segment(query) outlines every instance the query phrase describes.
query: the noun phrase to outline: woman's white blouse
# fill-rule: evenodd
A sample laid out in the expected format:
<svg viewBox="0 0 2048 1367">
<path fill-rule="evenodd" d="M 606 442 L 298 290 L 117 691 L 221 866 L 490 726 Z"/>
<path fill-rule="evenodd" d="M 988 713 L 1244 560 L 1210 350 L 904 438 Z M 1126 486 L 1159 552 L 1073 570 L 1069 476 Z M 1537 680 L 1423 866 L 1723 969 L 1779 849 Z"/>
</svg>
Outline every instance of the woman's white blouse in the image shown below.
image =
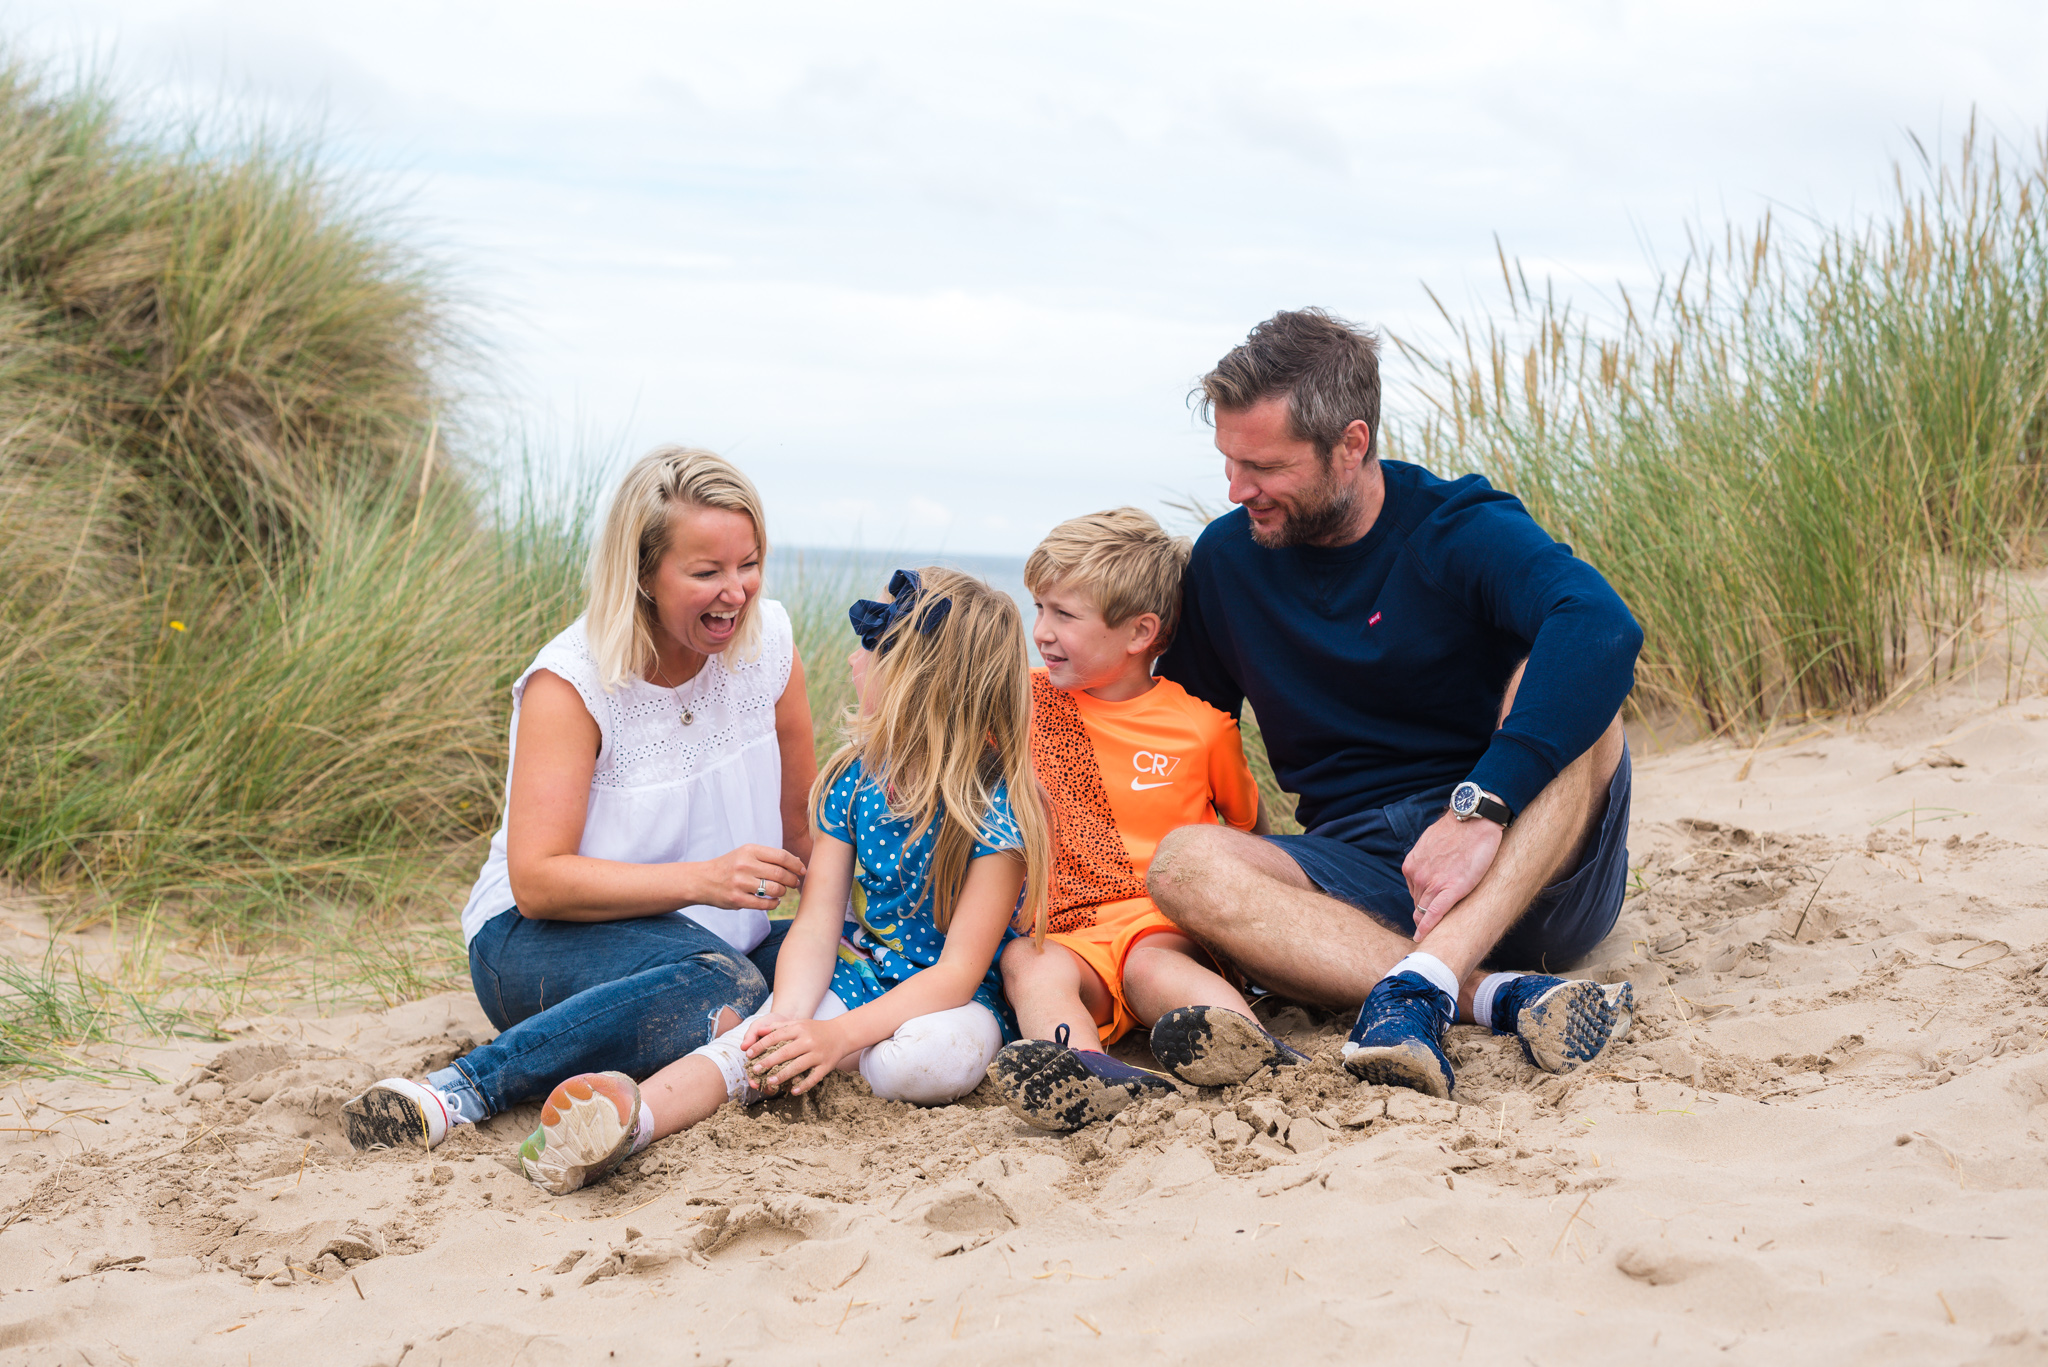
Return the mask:
<svg viewBox="0 0 2048 1367">
<path fill-rule="evenodd" d="M 605 692 L 580 618 L 542 649 L 513 685 L 512 743 L 516 747 L 520 702 L 534 672 L 545 669 L 573 685 L 598 725 L 601 739 L 579 854 L 593 858 L 641 864 L 715 859 L 746 843 L 781 847 L 781 759 L 775 733 L 775 707 L 791 675 L 794 648 L 790 618 L 779 601 L 758 599 L 762 649 L 755 661 L 732 668 L 714 655 L 690 682 L 672 690 L 635 677 Z M 505 852 L 510 786 L 508 763 L 508 810 L 460 918 L 466 944 L 487 921 L 514 907 Z M 761 911 L 690 906 L 678 908 L 745 952 L 767 935 L 769 918 Z"/>
</svg>

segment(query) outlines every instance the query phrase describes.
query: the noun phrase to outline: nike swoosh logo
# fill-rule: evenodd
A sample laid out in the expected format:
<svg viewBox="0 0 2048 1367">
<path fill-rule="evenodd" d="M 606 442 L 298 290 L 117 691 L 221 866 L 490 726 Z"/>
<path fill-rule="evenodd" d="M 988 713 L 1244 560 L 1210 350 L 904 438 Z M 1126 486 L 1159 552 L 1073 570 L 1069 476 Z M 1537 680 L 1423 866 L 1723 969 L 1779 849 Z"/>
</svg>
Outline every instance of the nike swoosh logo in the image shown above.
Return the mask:
<svg viewBox="0 0 2048 1367">
<path fill-rule="evenodd" d="M 1144 783 L 1134 778 L 1131 782 L 1131 786 L 1134 791 L 1140 791 L 1165 786 L 1171 786 L 1171 780 L 1152 783 Z"/>
</svg>

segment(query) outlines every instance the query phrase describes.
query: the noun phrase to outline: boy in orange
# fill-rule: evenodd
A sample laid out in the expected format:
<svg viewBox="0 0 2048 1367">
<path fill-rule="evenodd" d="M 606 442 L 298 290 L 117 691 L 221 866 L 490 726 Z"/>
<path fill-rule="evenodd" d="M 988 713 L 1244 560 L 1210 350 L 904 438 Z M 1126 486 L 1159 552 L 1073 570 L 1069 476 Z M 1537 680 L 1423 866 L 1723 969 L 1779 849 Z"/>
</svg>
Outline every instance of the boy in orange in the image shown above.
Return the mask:
<svg viewBox="0 0 2048 1367">
<path fill-rule="evenodd" d="M 1032 637 L 1046 666 L 1033 672 L 1032 760 L 1054 815 L 1054 857 L 1047 937 L 1012 940 L 1001 961 L 1004 985 L 1024 1038 L 1004 1048 L 989 1073 L 1013 1111 L 1040 1128 L 1065 1130 L 1105 1118 L 1146 1095 L 1174 1091 L 1167 1079 L 1109 1057 L 1101 1049 L 1135 1025 L 1150 1024 L 1153 1053 L 1177 1075 L 1199 1085 L 1223 1085 L 1304 1057 L 1259 1027 L 1245 998 L 1219 974 L 1205 952 L 1160 912 L 1146 893 L 1145 875 L 1160 838 L 1176 827 L 1218 820 L 1263 835 L 1265 823 L 1235 720 L 1150 672 L 1176 626 L 1189 541 L 1168 536 L 1148 513 L 1124 508 L 1069 520 L 1053 530 L 1028 559 L 1024 577 L 1039 610 Z"/>
</svg>

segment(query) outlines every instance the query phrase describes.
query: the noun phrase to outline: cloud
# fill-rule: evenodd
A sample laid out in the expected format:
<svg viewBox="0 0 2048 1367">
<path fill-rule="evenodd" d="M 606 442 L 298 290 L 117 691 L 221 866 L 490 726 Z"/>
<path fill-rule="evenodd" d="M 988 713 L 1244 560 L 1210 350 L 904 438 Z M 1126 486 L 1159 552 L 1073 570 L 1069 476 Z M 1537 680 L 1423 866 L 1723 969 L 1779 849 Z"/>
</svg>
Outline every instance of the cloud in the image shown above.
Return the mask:
<svg viewBox="0 0 2048 1367">
<path fill-rule="evenodd" d="M 200 108 L 227 94 L 260 111 L 324 109 L 347 157 L 399 177 L 478 306 L 507 372 L 494 411 L 588 415 L 628 450 L 680 438 L 731 450 L 762 484 L 784 544 L 877 542 L 915 528 L 1018 553 L 1072 512 L 1190 492 L 1220 502 L 1217 458 L 1183 402 L 1189 382 L 1273 309 L 1315 303 L 1410 336 L 1438 327 L 1424 281 L 1461 313 L 1498 302 L 1495 236 L 1538 277 L 1583 295 L 1647 276 L 1643 242 L 1673 254 L 1691 216 L 1752 217 L 1774 201 L 1832 217 L 1879 203 L 1905 128 L 1954 134 L 1974 101 L 2023 138 L 2048 106 L 2048 16 L 2024 3 L 1954 4 L 1934 26 L 1911 5 L 1734 1 L 1708 15 L 1648 2 L 1581 7 L 1551 0 L 1444 7 L 1302 3 L 1104 7 L 784 4 L 773 7 L 361 1 L 275 6 L 240 0 L 30 0 L 12 8 L 32 51 L 111 51 L 122 83 Z M 1413 403 L 1412 379 L 1394 365 L 1389 403 Z"/>
</svg>

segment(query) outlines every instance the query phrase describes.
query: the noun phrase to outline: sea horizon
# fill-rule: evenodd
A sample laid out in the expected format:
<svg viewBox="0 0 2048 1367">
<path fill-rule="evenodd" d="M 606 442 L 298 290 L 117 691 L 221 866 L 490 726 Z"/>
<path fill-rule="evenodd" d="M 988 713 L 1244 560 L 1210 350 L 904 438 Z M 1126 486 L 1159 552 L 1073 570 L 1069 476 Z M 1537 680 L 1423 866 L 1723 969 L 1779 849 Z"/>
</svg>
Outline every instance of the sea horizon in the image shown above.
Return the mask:
<svg viewBox="0 0 2048 1367">
<path fill-rule="evenodd" d="M 880 597 L 885 591 L 888 578 L 896 569 L 939 565 L 975 575 L 1012 597 L 1019 605 L 1028 628 L 1033 616 L 1032 600 L 1022 578 L 1026 557 L 1019 555 L 995 555 L 942 550 L 910 550 L 799 546 L 776 546 L 771 549 L 764 572 L 764 592 L 774 597 L 778 584 L 812 576 L 845 582 L 852 596 Z"/>
</svg>

